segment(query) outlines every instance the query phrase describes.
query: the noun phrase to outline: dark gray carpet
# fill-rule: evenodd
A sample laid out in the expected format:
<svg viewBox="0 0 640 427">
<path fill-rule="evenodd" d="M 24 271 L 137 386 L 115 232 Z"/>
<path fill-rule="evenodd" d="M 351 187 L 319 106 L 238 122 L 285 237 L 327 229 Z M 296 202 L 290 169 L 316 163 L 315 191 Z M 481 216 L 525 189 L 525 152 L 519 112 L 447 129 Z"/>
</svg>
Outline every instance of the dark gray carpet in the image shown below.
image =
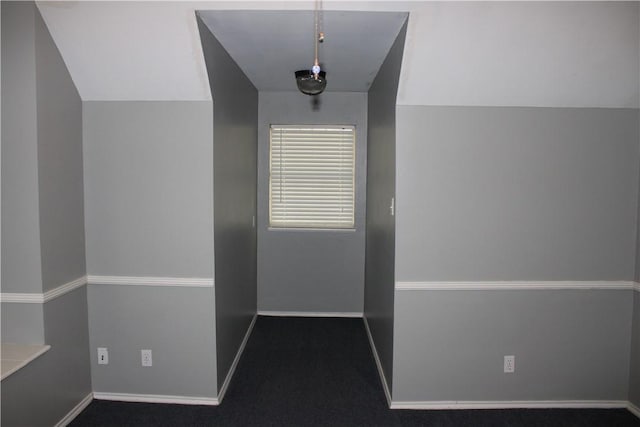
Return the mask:
<svg viewBox="0 0 640 427">
<path fill-rule="evenodd" d="M 247 346 L 222 404 L 218 407 L 93 401 L 77 418 L 71 426 L 444 426 L 485 426 L 489 427 L 510 426 L 573 426 L 577 427 L 596 426 L 609 427 L 640 426 L 640 420 L 624 409 L 454 410 L 436 411 L 392 410 L 388 409 L 361 319 L 340 319 L 259 317 Z"/>
</svg>

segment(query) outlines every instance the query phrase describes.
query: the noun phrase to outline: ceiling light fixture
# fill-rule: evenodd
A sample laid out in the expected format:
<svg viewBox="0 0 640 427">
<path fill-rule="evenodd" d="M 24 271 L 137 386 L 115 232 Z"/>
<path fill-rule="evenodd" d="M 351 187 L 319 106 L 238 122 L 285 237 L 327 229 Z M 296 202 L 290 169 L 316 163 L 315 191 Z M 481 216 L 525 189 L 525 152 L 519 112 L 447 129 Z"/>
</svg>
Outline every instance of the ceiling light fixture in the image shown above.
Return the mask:
<svg viewBox="0 0 640 427">
<path fill-rule="evenodd" d="M 309 95 L 318 95 L 324 91 L 326 87 L 326 72 L 320 69 L 319 56 L 318 52 L 320 43 L 323 43 L 325 36 L 321 29 L 320 17 L 321 11 L 321 0 L 315 0 L 314 17 L 314 40 L 315 52 L 314 63 L 310 70 L 300 70 L 295 72 L 295 76 L 298 88 L 303 93 Z"/>
</svg>

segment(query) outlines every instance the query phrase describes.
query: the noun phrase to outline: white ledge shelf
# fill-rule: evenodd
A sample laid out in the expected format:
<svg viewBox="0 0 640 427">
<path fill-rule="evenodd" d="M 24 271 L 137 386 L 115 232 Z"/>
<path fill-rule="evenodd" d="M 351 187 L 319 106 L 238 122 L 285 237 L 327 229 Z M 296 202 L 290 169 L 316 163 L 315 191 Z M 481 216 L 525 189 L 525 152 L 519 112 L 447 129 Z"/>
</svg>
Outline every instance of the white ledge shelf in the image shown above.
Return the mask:
<svg viewBox="0 0 640 427">
<path fill-rule="evenodd" d="M 49 345 L 17 344 L 13 343 L 1 343 L 0 348 L 1 374 L 1 380 L 3 380 L 28 364 L 40 356 L 48 351 L 52 347 Z"/>
</svg>

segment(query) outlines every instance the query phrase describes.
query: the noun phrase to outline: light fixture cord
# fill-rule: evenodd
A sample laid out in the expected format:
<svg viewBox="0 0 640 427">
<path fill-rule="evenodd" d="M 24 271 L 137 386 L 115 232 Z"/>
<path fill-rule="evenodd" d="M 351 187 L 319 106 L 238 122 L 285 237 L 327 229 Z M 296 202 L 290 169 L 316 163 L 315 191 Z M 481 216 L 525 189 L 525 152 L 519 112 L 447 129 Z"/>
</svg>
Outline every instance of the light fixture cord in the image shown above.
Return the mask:
<svg viewBox="0 0 640 427">
<path fill-rule="evenodd" d="M 319 16 L 320 4 L 321 0 L 315 0 L 314 17 L 314 45 L 315 49 L 314 66 L 315 69 L 318 69 L 319 65 L 319 60 L 318 56 L 319 42 L 320 33 L 319 28 Z M 314 77 L 317 81 L 320 73 L 314 72 Z"/>
<path fill-rule="evenodd" d="M 318 54 L 318 33 L 319 27 L 318 16 L 319 0 L 315 0 L 314 17 L 314 42 L 315 50 L 314 65 L 319 65 Z"/>
</svg>

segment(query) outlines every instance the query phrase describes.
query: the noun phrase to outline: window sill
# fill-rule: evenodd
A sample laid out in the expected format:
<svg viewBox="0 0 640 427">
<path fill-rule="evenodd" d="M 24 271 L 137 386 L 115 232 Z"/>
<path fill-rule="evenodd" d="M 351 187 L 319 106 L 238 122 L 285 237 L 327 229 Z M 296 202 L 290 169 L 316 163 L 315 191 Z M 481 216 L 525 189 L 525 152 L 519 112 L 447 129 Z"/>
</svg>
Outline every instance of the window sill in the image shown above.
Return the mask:
<svg viewBox="0 0 640 427">
<path fill-rule="evenodd" d="M 1 376 L 0 380 L 3 380 L 27 365 L 34 360 L 48 351 L 52 347 L 49 345 L 35 345 L 8 343 L 2 343 L 0 346 L 1 360 Z"/>
</svg>

